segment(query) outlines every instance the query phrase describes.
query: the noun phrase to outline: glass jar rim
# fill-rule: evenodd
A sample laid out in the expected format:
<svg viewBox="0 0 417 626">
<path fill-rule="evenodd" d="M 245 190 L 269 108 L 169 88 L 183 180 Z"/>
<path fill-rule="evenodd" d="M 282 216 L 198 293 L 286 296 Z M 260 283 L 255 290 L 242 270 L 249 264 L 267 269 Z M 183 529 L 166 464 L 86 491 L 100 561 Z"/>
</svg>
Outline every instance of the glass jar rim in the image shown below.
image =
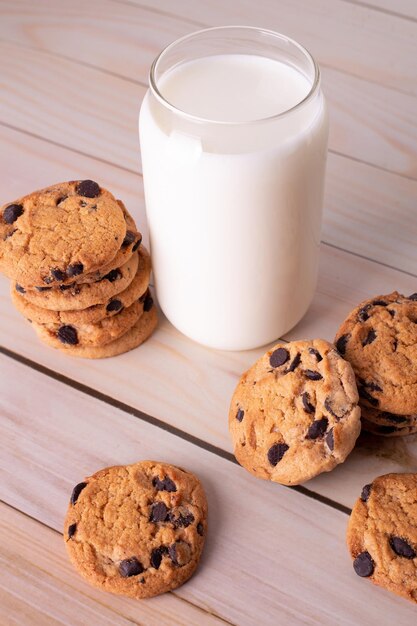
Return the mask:
<svg viewBox="0 0 417 626">
<path fill-rule="evenodd" d="M 293 39 L 287 36 L 272 30 L 258 27 L 234 25 L 207 28 L 195 31 L 175 40 L 164 48 L 153 61 L 149 74 L 149 82 L 150 90 L 158 101 L 165 107 L 169 109 L 177 115 L 195 123 L 200 123 L 227 126 L 233 126 L 259 124 L 265 122 L 269 122 L 287 116 L 303 106 L 312 99 L 319 89 L 320 83 L 320 69 L 318 64 L 311 53 L 303 46 Z M 159 64 L 165 55 L 178 45 L 183 43 L 188 40 L 213 31 L 223 32 L 227 30 L 232 31 L 237 29 L 256 32 L 271 35 L 292 45 L 302 52 L 306 58 L 310 61 L 314 70 L 314 78 L 309 91 L 304 98 L 288 109 L 279 113 L 269 116 L 246 121 L 224 121 L 201 117 L 187 112 L 177 107 L 167 100 L 162 94 L 157 85 L 156 76 L 156 72 Z"/>
</svg>

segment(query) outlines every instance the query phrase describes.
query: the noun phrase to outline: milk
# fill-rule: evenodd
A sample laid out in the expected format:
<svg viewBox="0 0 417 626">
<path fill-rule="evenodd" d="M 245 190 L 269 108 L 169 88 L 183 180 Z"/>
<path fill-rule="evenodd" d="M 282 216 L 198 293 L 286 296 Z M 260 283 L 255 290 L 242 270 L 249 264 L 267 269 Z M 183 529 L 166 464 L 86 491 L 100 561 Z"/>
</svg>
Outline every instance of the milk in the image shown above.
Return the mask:
<svg viewBox="0 0 417 626">
<path fill-rule="evenodd" d="M 149 90 L 141 107 L 139 127 L 147 214 L 154 273 L 159 304 L 171 323 L 190 338 L 211 347 L 230 350 L 253 348 L 271 342 L 284 334 L 300 320 L 310 304 L 316 285 L 328 124 L 325 103 L 320 90 L 297 107 L 311 91 L 311 82 L 293 66 L 267 57 L 245 54 L 220 54 L 199 58 L 176 65 L 160 78 L 158 88 L 164 102 Z"/>
</svg>

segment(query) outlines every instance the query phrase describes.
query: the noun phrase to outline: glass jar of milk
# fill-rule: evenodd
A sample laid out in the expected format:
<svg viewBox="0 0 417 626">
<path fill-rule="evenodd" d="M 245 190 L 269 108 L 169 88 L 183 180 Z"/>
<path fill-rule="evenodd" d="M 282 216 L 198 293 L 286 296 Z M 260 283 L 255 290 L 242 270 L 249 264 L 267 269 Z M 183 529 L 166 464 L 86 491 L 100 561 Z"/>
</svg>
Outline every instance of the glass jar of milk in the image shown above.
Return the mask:
<svg viewBox="0 0 417 626">
<path fill-rule="evenodd" d="M 147 215 L 157 296 L 162 310 L 175 327 L 194 340 L 210 347 L 229 350 L 251 349 L 278 339 L 300 320 L 310 305 L 316 287 L 328 130 L 327 110 L 321 89 L 319 67 L 306 49 L 287 37 L 270 31 L 247 27 L 220 27 L 194 33 L 171 44 L 154 61 L 150 74 L 150 86 L 141 108 L 139 127 Z"/>
</svg>

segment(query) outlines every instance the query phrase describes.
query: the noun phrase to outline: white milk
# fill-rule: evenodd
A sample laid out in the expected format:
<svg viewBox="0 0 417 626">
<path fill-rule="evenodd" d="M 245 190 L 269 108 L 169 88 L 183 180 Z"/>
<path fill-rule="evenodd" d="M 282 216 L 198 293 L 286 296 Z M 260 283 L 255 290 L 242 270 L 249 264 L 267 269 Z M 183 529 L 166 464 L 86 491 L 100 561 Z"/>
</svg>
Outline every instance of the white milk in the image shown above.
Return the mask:
<svg viewBox="0 0 417 626">
<path fill-rule="evenodd" d="M 301 319 L 310 304 L 316 284 L 328 123 L 324 100 L 320 91 L 285 116 L 266 119 L 289 110 L 308 96 L 311 85 L 305 76 L 289 65 L 262 56 L 228 54 L 211 56 L 185 62 L 168 71 L 158 83 L 159 92 L 179 113 L 163 104 L 149 90 L 143 103 L 140 116 L 140 134 L 146 205 L 157 294 L 160 306 L 170 321 L 182 332 L 198 342 L 220 349 L 250 349 L 272 341 L 283 335 Z M 193 120 L 183 113 L 210 121 Z"/>
</svg>

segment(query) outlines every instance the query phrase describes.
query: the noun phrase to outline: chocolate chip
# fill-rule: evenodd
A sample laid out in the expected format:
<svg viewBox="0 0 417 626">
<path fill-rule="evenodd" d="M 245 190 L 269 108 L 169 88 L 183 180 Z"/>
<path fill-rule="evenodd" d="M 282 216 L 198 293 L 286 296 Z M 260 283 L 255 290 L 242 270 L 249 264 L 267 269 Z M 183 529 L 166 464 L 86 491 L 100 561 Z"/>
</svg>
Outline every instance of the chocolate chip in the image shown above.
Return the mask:
<svg viewBox="0 0 417 626">
<path fill-rule="evenodd" d="M 269 462 L 272 466 L 276 466 L 282 459 L 284 455 L 289 448 L 288 444 L 282 443 L 277 443 L 272 446 L 268 451 L 267 455 Z"/>
<path fill-rule="evenodd" d="M 153 486 L 155 487 L 157 491 L 177 492 L 177 489 L 175 484 L 169 477 L 165 476 L 161 481 L 158 477 L 154 477 L 152 481 Z"/>
<path fill-rule="evenodd" d="M 11 224 L 13 223 L 23 214 L 24 210 L 23 206 L 19 204 L 11 204 L 4 209 L 3 214 L 4 223 Z"/>
<path fill-rule="evenodd" d="M 71 539 L 74 535 L 76 531 L 77 524 L 75 523 L 74 523 L 69 526 L 67 531 L 68 535 L 68 539 Z"/>
<path fill-rule="evenodd" d="M 353 562 L 353 566 L 354 570 L 358 576 L 364 577 L 368 577 L 373 574 L 375 565 L 373 560 L 368 551 L 364 551 L 357 556 Z"/>
<path fill-rule="evenodd" d="M 26 290 L 20 285 L 16 283 L 15 286 L 16 291 L 23 294 L 26 293 Z"/>
<path fill-rule="evenodd" d="M 120 269 L 117 268 L 112 270 L 101 279 L 102 280 L 107 280 L 110 282 L 114 282 L 122 277 L 122 273 L 121 273 Z"/>
<path fill-rule="evenodd" d="M 395 311 L 390 309 L 388 309 L 388 312 L 392 318 L 393 317 L 395 316 Z"/>
<path fill-rule="evenodd" d="M 149 521 L 154 523 L 163 522 L 167 520 L 168 514 L 168 509 L 163 502 L 159 502 L 152 504 L 150 516 Z"/>
<path fill-rule="evenodd" d="M 368 500 L 372 486 L 372 484 L 367 484 L 363 487 L 360 498 L 364 502 L 366 502 Z"/>
<path fill-rule="evenodd" d="M 382 388 L 376 383 L 372 381 L 368 382 L 361 380 L 361 382 L 362 386 L 367 388 L 371 390 L 372 391 L 378 391 L 382 392 Z"/>
<path fill-rule="evenodd" d="M 37 291 L 42 292 L 48 291 L 52 289 L 51 287 L 35 286 L 37 287 L 35 287 Z"/>
<path fill-rule="evenodd" d="M 153 305 L 153 299 L 149 291 L 147 293 L 143 304 L 143 308 L 144 312 L 146 312 L 150 311 Z"/>
<path fill-rule="evenodd" d="M 301 361 L 301 354 L 299 353 L 297 353 L 287 370 L 287 372 L 292 372 L 297 368 Z"/>
<path fill-rule="evenodd" d="M 66 275 L 65 272 L 58 268 L 52 268 L 51 271 L 51 273 L 55 280 L 56 280 L 61 282 L 66 279 Z"/>
<path fill-rule="evenodd" d="M 334 428 L 330 429 L 325 438 L 325 441 L 330 451 L 333 451 L 334 447 L 334 434 L 333 429 Z"/>
<path fill-rule="evenodd" d="M 68 266 L 66 272 L 67 276 L 70 277 L 77 276 L 83 273 L 84 267 L 82 263 L 78 262 L 79 263 L 75 263 Z"/>
<path fill-rule="evenodd" d="M 115 312 L 120 311 L 123 307 L 122 301 L 115 299 L 113 300 L 112 300 L 107 304 L 106 309 L 107 312 Z"/>
<path fill-rule="evenodd" d="M 332 406 L 330 398 L 326 398 L 324 404 L 325 409 L 336 419 L 339 420 L 343 417 L 343 413 L 342 415 L 338 415 L 334 410 Z"/>
<path fill-rule="evenodd" d="M 144 567 L 136 557 L 131 557 L 120 562 L 119 568 L 119 572 L 121 576 L 125 578 L 138 575 L 144 572 Z"/>
<path fill-rule="evenodd" d="M 409 296 L 408 297 L 409 300 L 416 301 L 417 299 L 417 293 L 414 293 Z"/>
<path fill-rule="evenodd" d="M 186 564 L 190 561 L 191 557 L 191 551 L 190 547 L 186 542 L 182 541 L 177 541 L 168 548 L 168 553 L 171 560 L 174 565 L 178 566 L 182 566 Z"/>
<path fill-rule="evenodd" d="M 151 554 L 150 561 L 151 566 L 155 568 L 155 569 L 159 569 L 160 565 L 162 561 L 162 557 L 166 554 L 168 554 L 168 548 L 164 546 L 161 546 L 158 548 L 153 549 Z"/>
<path fill-rule="evenodd" d="M 400 415 L 396 415 L 392 413 L 386 412 L 381 412 L 381 417 L 395 423 L 400 423 L 400 424 L 408 421 L 408 417 L 406 416 Z"/>
<path fill-rule="evenodd" d="M 323 358 L 319 352 L 314 348 L 309 348 L 309 353 L 316 357 L 317 362 L 320 362 L 322 359 Z"/>
<path fill-rule="evenodd" d="M 365 400 L 370 404 L 373 406 L 378 406 L 379 404 L 379 400 L 370 395 L 363 387 L 359 386 L 358 390 L 359 396 Z"/>
<path fill-rule="evenodd" d="M 239 422 L 243 422 L 242 421 L 244 417 L 244 410 L 243 410 L 239 408 L 236 414 L 236 418 Z"/>
<path fill-rule="evenodd" d="M 375 428 L 375 432 L 376 432 L 380 434 L 391 434 L 398 431 L 399 430 L 398 428 L 394 426 L 379 425 Z"/>
<path fill-rule="evenodd" d="M 371 304 L 367 304 L 359 310 L 358 315 L 358 319 L 360 322 L 364 322 L 369 319 L 369 314 L 368 312 L 372 305 Z"/>
<path fill-rule="evenodd" d="M 389 304 L 387 302 L 380 300 L 376 300 L 372 302 L 373 307 L 374 306 L 381 306 L 385 307 Z"/>
<path fill-rule="evenodd" d="M 202 523 L 200 521 L 197 525 L 196 530 L 197 528 L 197 533 L 201 536 L 205 535 L 204 534 L 204 527 Z"/>
<path fill-rule="evenodd" d="M 75 486 L 72 492 L 70 500 L 71 504 L 75 505 L 82 490 L 87 486 L 87 482 L 81 482 Z"/>
<path fill-rule="evenodd" d="M 400 537 L 390 536 L 389 543 L 393 551 L 399 556 L 409 559 L 414 559 L 416 556 L 416 552 L 408 542 Z"/>
<path fill-rule="evenodd" d="M 304 392 L 301 396 L 304 410 L 308 413 L 311 414 L 315 412 L 315 406 L 311 404 L 309 400 L 309 396 L 308 392 Z"/>
<path fill-rule="evenodd" d="M 134 242 L 136 238 L 136 233 L 132 231 L 128 230 L 127 229 L 126 234 L 121 247 L 124 248 L 128 246 Z"/>
<path fill-rule="evenodd" d="M 368 333 L 366 337 L 362 343 L 363 348 L 364 347 L 367 345 L 371 344 L 376 338 L 376 333 L 372 328 Z"/>
<path fill-rule="evenodd" d="M 78 335 L 76 329 L 72 326 L 68 325 L 64 325 L 58 329 L 57 336 L 60 341 L 65 344 L 74 345 L 78 344 Z"/>
<path fill-rule="evenodd" d="M 324 417 L 318 420 L 315 420 L 310 426 L 307 433 L 306 438 L 314 440 L 318 438 L 323 436 L 327 429 L 328 425 L 328 419 Z"/>
<path fill-rule="evenodd" d="M 71 289 L 73 286 L 74 288 L 75 283 L 73 281 L 73 283 L 66 285 L 60 285 L 59 288 L 61 291 L 65 291 Z"/>
<path fill-rule="evenodd" d="M 308 370 L 308 369 L 304 371 L 305 376 L 310 380 L 317 381 L 322 379 L 323 378 L 321 374 L 318 372 L 312 370 Z"/>
<path fill-rule="evenodd" d="M 94 198 L 99 196 L 101 192 L 99 185 L 95 182 L 87 179 L 87 180 L 80 181 L 77 185 L 76 189 L 76 193 L 81 196 L 89 198 Z"/>
<path fill-rule="evenodd" d="M 345 354 L 346 350 L 347 343 L 350 337 L 349 333 L 344 335 L 341 335 L 337 340 L 335 345 L 339 353 L 339 354 L 343 356 Z"/>
<path fill-rule="evenodd" d="M 195 520 L 194 515 L 190 512 L 184 507 L 179 508 L 175 510 L 175 509 L 170 512 L 168 517 L 170 522 L 173 524 L 174 528 L 186 528 L 192 524 Z"/>
<path fill-rule="evenodd" d="M 275 368 L 280 366 L 284 364 L 289 358 L 289 351 L 284 348 L 279 348 L 272 352 L 272 353 L 269 360 L 270 362 L 271 367 Z"/>
<path fill-rule="evenodd" d="M 132 252 L 136 252 L 138 249 L 142 241 L 142 237 L 139 237 L 139 238 L 134 245 L 132 249 Z"/>
</svg>

